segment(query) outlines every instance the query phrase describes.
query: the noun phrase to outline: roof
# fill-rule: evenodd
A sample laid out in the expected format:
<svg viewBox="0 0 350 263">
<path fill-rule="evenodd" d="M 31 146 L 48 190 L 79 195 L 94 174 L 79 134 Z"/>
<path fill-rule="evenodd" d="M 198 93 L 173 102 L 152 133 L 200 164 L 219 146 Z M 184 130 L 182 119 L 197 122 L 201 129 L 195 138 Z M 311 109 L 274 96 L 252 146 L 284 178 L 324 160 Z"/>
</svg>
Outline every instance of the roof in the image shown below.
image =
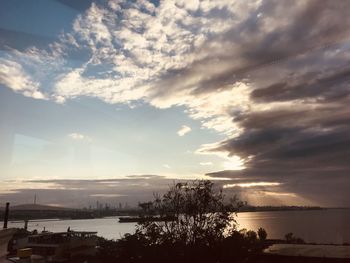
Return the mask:
<svg viewBox="0 0 350 263">
<path fill-rule="evenodd" d="M 30 237 L 34 237 L 49 236 L 55 236 L 72 235 L 96 235 L 97 233 L 98 232 L 86 231 L 71 231 L 69 232 L 46 232 L 34 235 L 30 235 Z"/>
<path fill-rule="evenodd" d="M 322 245 L 300 244 L 274 244 L 263 251 L 264 253 L 269 254 L 285 256 L 297 256 L 306 257 L 327 258 L 339 258 L 343 259 L 348 258 L 350 259 L 350 246 L 342 245 Z"/>
</svg>

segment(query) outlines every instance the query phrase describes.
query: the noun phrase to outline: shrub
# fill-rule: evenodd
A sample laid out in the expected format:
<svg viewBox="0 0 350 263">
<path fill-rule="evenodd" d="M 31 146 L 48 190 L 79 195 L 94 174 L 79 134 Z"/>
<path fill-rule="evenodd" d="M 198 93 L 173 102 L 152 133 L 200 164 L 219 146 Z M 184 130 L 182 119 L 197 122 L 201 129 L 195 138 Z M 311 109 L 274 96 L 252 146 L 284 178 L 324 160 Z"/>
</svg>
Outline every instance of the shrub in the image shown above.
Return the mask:
<svg viewBox="0 0 350 263">
<path fill-rule="evenodd" d="M 267 233 L 265 229 L 260 227 L 258 230 L 258 236 L 261 241 L 265 241 L 267 238 Z"/>
</svg>

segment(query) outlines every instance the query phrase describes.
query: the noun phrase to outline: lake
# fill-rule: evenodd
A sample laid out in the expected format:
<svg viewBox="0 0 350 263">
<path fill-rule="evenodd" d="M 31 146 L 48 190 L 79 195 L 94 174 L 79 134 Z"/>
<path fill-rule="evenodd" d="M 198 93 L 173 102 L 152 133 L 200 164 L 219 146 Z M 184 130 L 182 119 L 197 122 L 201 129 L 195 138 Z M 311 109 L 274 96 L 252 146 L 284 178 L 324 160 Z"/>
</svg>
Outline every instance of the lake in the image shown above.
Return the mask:
<svg viewBox="0 0 350 263">
<path fill-rule="evenodd" d="M 265 228 L 268 234 L 268 238 L 284 238 L 285 233 L 294 232 L 295 236 L 303 238 L 306 242 L 329 243 L 341 244 L 345 242 L 350 243 L 350 209 L 327 209 L 329 210 L 289 211 L 255 212 L 246 212 L 238 213 L 237 220 L 239 229 L 257 230 L 260 227 Z M 30 230 L 36 229 L 40 231 L 44 229 L 55 232 L 66 231 L 69 226 L 71 230 L 82 231 L 97 231 L 98 235 L 110 239 L 117 239 L 127 233 L 133 233 L 135 229 L 135 223 L 119 223 L 117 217 L 110 217 L 108 218 L 78 220 L 53 220 L 29 221 L 28 228 Z M 24 222 L 10 222 L 8 227 L 23 227 Z"/>
</svg>

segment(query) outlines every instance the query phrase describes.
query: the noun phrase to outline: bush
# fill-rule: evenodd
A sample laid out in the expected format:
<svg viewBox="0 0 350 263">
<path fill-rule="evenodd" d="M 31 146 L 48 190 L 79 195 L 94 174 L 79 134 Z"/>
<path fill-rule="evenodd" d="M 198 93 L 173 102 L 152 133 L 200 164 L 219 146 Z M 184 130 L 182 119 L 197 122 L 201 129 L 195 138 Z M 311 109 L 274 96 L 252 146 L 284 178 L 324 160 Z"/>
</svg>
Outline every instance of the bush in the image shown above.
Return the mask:
<svg viewBox="0 0 350 263">
<path fill-rule="evenodd" d="M 207 262 L 214 263 L 233 263 L 253 261 L 254 257 L 262 251 L 263 247 L 262 243 L 256 238 L 252 231 L 243 232 L 233 231 L 221 241 L 209 246 L 202 244 L 191 244 L 173 243 L 151 244 L 142 234 L 138 233 L 127 235 L 123 238 L 119 240 L 105 240 L 101 238 L 99 241 L 99 252 L 97 256 L 100 262 L 107 263 L 111 263 L 115 262 L 122 263 L 145 263 L 149 262 L 156 263 L 169 263 L 182 262 L 187 263 L 199 262 L 203 263 Z"/>
<path fill-rule="evenodd" d="M 287 243 L 298 244 L 304 244 L 305 242 L 302 238 L 296 237 L 295 237 L 293 233 L 288 233 L 285 235 L 285 239 Z"/>
<path fill-rule="evenodd" d="M 267 238 L 267 233 L 265 229 L 260 227 L 258 230 L 258 236 L 261 241 L 265 241 Z"/>
</svg>

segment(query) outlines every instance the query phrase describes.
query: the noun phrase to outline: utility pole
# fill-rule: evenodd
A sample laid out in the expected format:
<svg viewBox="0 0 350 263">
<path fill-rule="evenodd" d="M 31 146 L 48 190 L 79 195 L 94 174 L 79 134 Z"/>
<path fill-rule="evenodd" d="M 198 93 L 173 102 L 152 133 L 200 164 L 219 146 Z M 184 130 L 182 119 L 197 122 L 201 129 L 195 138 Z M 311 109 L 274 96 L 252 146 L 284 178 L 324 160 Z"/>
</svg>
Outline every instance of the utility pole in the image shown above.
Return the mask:
<svg viewBox="0 0 350 263">
<path fill-rule="evenodd" d="M 8 202 L 6 203 L 5 212 L 3 225 L 3 229 L 6 229 L 7 227 L 9 215 L 9 209 L 10 203 Z"/>
</svg>

